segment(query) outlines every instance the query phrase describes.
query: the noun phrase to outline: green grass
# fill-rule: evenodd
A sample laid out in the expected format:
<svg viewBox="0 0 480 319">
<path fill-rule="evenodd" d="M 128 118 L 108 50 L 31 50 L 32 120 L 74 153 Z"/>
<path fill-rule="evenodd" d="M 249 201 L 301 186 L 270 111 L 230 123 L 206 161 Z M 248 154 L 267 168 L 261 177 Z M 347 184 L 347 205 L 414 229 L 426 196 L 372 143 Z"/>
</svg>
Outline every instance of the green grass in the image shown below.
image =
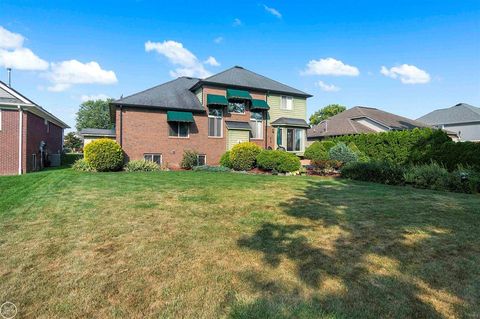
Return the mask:
<svg viewBox="0 0 480 319">
<path fill-rule="evenodd" d="M 64 169 L 11 177 L 0 177 L 0 304 L 7 300 L 16 304 L 20 318 L 29 317 L 57 318 L 80 317 L 144 318 L 149 317 L 176 318 L 412 318 L 479 318 L 480 311 L 480 196 L 446 193 L 350 181 L 304 177 L 259 176 L 227 173 L 184 172 L 132 173 L 79 173 Z"/>
</svg>

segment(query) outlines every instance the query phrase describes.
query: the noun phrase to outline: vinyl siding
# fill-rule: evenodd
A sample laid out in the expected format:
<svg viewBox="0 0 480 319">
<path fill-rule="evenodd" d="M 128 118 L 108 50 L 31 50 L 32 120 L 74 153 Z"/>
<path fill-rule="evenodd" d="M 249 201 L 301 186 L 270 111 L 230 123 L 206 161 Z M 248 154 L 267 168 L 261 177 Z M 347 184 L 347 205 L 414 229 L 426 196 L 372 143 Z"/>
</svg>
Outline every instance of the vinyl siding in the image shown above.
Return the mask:
<svg viewBox="0 0 480 319">
<path fill-rule="evenodd" d="M 195 93 L 195 94 L 202 105 L 203 105 L 203 91 L 201 87 L 200 89 L 198 89 Z"/>
<path fill-rule="evenodd" d="M 245 130 L 228 130 L 227 135 L 228 133 L 227 145 L 227 149 L 229 150 L 235 145 L 242 142 L 248 142 L 249 140 L 249 136 L 250 132 Z"/>
<path fill-rule="evenodd" d="M 306 102 L 306 98 L 294 97 L 293 100 L 293 110 L 284 110 L 280 108 L 281 95 L 268 95 L 267 101 L 270 107 L 269 113 L 270 117 L 270 123 L 282 117 L 303 119 L 307 120 L 306 116 L 307 112 Z"/>
</svg>

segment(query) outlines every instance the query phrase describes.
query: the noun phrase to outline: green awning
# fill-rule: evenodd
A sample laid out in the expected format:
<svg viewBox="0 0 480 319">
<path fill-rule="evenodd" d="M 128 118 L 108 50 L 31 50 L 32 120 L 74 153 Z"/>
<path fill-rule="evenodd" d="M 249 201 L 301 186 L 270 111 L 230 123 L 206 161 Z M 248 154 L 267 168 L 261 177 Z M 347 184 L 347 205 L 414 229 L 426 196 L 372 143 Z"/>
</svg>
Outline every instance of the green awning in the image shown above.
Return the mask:
<svg viewBox="0 0 480 319">
<path fill-rule="evenodd" d="M 170 122 L 194 122 L 193 115 L 191 112 L 184 112 L 172 111 L 168 111 L 167 114 L 167 121 Z"/>
<path fill-rule="evenodd" d="M 228 104 L 226 97 L 221 95 L 207 94 L 207 106 L 227 106 Z"/>
<path fill-rule="evenodd" d="M 227 96 L 228 100 L 233 99 L 248 100 L 252 100 L 252 98 L 250 94 L 246 91 L 233 89 L 227 89 Z"/>
<path fill-rule="evenodd" d="M 266 101 L 257 99 L 253 99 L 252 102 L 251 109 L 254 110 L 269 110 L 269 106 Z"/>
</svg>

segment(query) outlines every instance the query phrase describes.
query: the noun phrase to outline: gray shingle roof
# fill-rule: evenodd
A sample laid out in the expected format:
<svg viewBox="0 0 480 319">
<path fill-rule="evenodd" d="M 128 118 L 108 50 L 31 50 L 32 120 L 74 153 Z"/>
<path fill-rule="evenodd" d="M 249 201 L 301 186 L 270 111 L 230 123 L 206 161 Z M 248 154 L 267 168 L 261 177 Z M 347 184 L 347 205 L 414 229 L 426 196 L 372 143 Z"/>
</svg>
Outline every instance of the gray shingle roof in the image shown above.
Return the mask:
<svg viewBox="0 0 480 319">
<path fill-rule="evenodd" d="M 303 127 L 307 128 L 311 127 L 309 125 L 304 119 L 292 118 L 281 117 L 274 121 L 270 123 L 271 125 L 284 126 L 288 126 Z"/>
<path fill-rule="evenodd" d="M 186 77 L 181 77 L 171 81 L 151 88 L 115 101 L 111 104 L 119 105 L 123 105 L 143 107 L 148 107 L 166 109 L 172 109 L 194 111 L 204 111 L 203 107 L 198 99 L 190 89 L 192 87 L 199 82 L 199 79 Z"/>
<path fill-rule="evenodd" d="M 423 123 L 400 116 L 374 108 L 357 106 L 336 115 L 316 125 L 307 131 L 307 138 L 334 136 L 367 133 L 374 133 L 376 131 L 356 121 L 360 119 L 365 118 L 375 122 L 382 126 L 385 126 L 385 130 L 399 130 L 412 129 L 418 127 L 427 127 Z"/>
<path fill-rule="evenodd" d="M 236 66 L 202 80 L 202 83 L 207 83 L 228 86 L 232 86 L 250 89 L 257 89 L 279 93 L 283 93 L 308 97 L 311 97 L 311 95 L 302 91 L 253 72 L 242 67 Z"/>
<path fill-rule="evenodd" d="M 251 128 L 248 122 L 232 121 L 225 121 L 227 128 L 231 130 L 251 130 Z"/>
<path fill-rule="evenodd" d="M 116 135 L 115 130 L 111 129 L 105 129 L 89 128 L 85 128 L 80 131 L 79 134 L 83 136 L 108 136 L 113 137 Z"/>
<path fill-rule="evenodd" d="M 460 103 L 448 108 L 435 110 L 417 119 L 419 121 L 431 125 L 452 124 L 473 122 L 480 121 L 480 108 L 464 103 Z"/>
</svg>

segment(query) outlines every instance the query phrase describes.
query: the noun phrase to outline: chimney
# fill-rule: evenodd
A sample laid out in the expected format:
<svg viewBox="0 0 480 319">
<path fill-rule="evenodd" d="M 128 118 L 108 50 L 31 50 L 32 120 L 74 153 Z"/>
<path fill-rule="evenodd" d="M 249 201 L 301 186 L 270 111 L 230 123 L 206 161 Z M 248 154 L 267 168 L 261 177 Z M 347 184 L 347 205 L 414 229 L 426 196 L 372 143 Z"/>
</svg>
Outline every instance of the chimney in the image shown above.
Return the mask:
<svg viewBox="0 0 480 319">
<path fill-rule="evenodd" d="M 12 69 L 11 68 L 7 68 L 8 76 L 8 87 L 11 87 L 11 73 Z"/>
</svg>

